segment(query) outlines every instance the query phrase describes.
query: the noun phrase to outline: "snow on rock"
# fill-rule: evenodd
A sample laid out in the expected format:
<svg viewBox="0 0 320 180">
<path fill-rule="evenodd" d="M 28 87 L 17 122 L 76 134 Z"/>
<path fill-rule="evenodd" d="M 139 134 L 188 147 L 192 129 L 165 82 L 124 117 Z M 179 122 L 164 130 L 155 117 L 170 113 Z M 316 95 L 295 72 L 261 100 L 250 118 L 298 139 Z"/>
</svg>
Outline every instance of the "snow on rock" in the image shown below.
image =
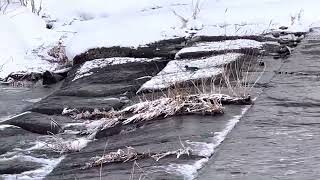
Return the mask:
<svg viewBox="0 0 320 180">
<path fill-rule="evenodd" d="M 205 51 L 218 51 L 230 49 L 233 50 L 245 48 L 262 48 L 262 47 L 264 43 L 253 40 L 243 39 L 240 39 L 236 40 L 230 40 L 214 42 L 206 42 L 198 43 L 193 46 L 184 48 L 179 51 L 176 55 L 176 59 L 178 59 L 180 54 Z"/>
<path fill-rule="evenodd" d="M 182 37 L 186 34 L 182 31 L 176 31 L 170 27 L 175 26 L 177 20 L 169 13 L 164 16 L 139 16 L 121 17 L 126 19 L 124 21 L 120 18 L 96 19 L 89 22 L 80 22 L 74 23 L 73 27 L 77 33 L 68 41 L 66 45 L 66 49 L 67 55 L 69 59 L 73 59 L 77 55 L 82 53 L 92 48 L 103 47 L 111 47 L 116 46 L 127 47 L 131 47 L 135 48 L 161 40 L 174 38 L 178 36 Z M 165 22 L 167 23 L 157 23 L 160 22 Z M 112 24 L 112 27 L 109 25 Z"/>
<path fill-rule="evenodd" d="M 154 90 L 167 88 L 177 83 L 181 83 L 187 81 L 213 77 L 223 72 L 223 68 L 220 66 L 234 61 L 241 57 L 241 54 L 237 53 L 229 53 L 221 55 L 215 56 L 202 59 L 190 60 L 176 60 L 170 61 L 166 67 L 154 77 L 150 80 L 143 84 L 141 88 L 139 89 L 137 93 L 144 90 Z M 196 67 L 199 69 L 196 71 L 189 71 L 185 69 L 186 65 L 190 67 Z"/>
<path fill-rule="evenodd" d="M 92 75 L 94 73 L 89 71 L 95 68 L 101 68 L 105 67 L 109 65 L 122 64 L 133 62 L 145 62 L 159 60 L 159 58 L 147 59 L 149 58 L 138 58 L 120 57 L 117 57 L 113 58 L 97 59 L 90 61 L 86 61 L 76 73 L 76 75 L 72 81 L 74 81 L 81 78 Z"/>
<path fill-rule="evenodd" d="M 110 47 L 114 46 L 131 47 L 139 47 L 159 40 L 168 39 L 175 37 L 183 37 L 191 35 L 189 34 L 212 36 L 230 35 L 234 36 L 253 35 L 260 35 L 272 31 L 282 25 L 289 26 L 289 31 L 308 31 L 310 24 L 306 15 L 310 15 L 309 11 L 302 10 L 298 2 L 294 1 L 294 7 L 283 9 L 281 5 L 288 3 L 292 4 L 291 1 L 285 3 L 278 1 L 265 1 L 259 2 L 242 0 L 244 4 L 231 1 L 201 1 L 200 11 L 195 20 L 191 17 L 193 12 L 192 5 L 192 1 L 184 0 L 177 0 L 169 2 L 156 0 L 152 1 L 144 0 L 138 5 L 134 5 L 130 9 L 123 0 L 115 4 L 115 8 L 105 8 L 105 12 L 109 12 L 108 16 L 96 15 L 93 12 L 91 20 L 77 21 L 68 27 L 77 33 L 67 42 L 67 54 L 70 60 L 76 55 L 96 47 Z M 314 12 L 314 9 L 307 6 L 308 10 Z M 186 20 L 183 23 L 179 16 Z M 292 21 L 292 17 L 295 17 L 295 21 Z M 102 11 L 101 8 L 96 11 Z M 120 4 L 124 5 L 123 9 Z M 268 13 L 266 17 L 265 11 Z M 245 13 L 243 9 L 246 9 Z"/>
</svg>

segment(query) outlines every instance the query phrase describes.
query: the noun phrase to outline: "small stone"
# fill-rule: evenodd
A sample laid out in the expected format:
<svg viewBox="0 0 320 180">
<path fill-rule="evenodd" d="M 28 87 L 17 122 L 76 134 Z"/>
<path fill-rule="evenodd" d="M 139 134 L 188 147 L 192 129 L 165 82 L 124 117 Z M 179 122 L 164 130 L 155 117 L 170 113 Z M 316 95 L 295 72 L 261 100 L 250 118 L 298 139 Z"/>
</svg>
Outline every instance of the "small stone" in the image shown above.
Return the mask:
<svg viewBox="0 0 320 180">
<path fill-rule="evenodd" d="M 278 38 L 280 37 L 280 33 L 278 32 L 274 32 L 272 33 L 273 37 Z"/>
<path fill-rule="evenodd" d="M 52 29 L 53 28 L 53 24 L 48 23 L 47 25 L 46 23 L 46 28 L 48 29 Z"/>
<path fill-rule="evenodd" d="M 185 69 L 188 71 L 194 71 L 192 72 L 199 70 L 199 68 L 197 67 L 191 67 L 187 65 L 186 64 Z"/>
<path fill-rule="evenodd" d="M 304 35 L 306 33 L 300 32 L 295 32 L 294 35 L 298 37 L 300 37 Z"/>
<path fill-rule="evenodd" d="M 286 26 L 282 26 L 278 28 L 281 30 L 287 30 L 289 28 Z"/>
<path fill-rule="evenodd" d="M 276 59 L 280 59 L 281 56 L 279 54 L 277 55 L 276 55 L 272 58 Z"/>
</svg>

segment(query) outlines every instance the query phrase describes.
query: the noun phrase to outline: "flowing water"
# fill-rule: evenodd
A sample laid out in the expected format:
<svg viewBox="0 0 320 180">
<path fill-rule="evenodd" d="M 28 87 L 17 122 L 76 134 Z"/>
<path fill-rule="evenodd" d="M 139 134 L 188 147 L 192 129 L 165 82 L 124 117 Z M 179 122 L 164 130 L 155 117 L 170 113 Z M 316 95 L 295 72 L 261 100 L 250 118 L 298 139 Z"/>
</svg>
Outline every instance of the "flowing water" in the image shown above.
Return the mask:
<svg viewBox="0 0 320 180">
<path fill-rule="evenodd" d="M 48 155 L 43 152 L 39 152 L 43 146 L 37 139 L 46 138 L 39 135 L 29 132 L 17 127 L 8 125 L 0 125 L 0 177 L 7 179 L 37 179 L 45 177 L 59 162 L 61 158 Z M 22 88 L 6 86 L 0 86 L 0 121 L 4 121 L 13 117 L 21 115 L 24 109 L 43 98 L 52 92 L 56 88 Z"/>
<path fill-rule="evenodd" d="M 197 179 L 201 180 L 243 179 L 250 179 L 254 180 L 261 179 L 298 179 L 320 179 L 320 148 L 319 144 L 320 136 L 320 86 L 319 82 L 320 78 L 320 34 L 315 30 L 306 37 L 289 59 L 285 60 L 280 69 L 281 74 L 276 74 L 268 86 L 257 100 L 255 104 L 241 120 L 237 127 L 230 133 L 227 139 L 219 149 L 217 154 L 212 157 L 207 165 L 201 171 Z"/>
</svg>

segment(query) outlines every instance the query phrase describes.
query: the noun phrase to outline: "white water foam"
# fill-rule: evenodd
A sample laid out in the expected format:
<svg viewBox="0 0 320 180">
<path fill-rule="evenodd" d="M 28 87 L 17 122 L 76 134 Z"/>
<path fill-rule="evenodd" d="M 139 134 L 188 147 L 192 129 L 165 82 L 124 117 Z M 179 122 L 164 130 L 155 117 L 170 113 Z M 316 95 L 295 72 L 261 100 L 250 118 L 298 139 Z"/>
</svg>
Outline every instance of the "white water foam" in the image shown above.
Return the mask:
<svg viewBox="0 0 320 180">
<path fill-rule="evenodd" d="M 198 170 L 202 168 L 207 161 L 208 163 L 209 158 L 203 158 L 197 161 L 193 164 L 171 164 L 167 167 L 166 168 L 166 172 L 169 173 L 180 175 L 182 175 L 184 176 L 184 180 L 191 180 L 195 178 Z"/>
<path fill-rule="evenodd" d="M 5 180 L 17 180 L 15 179 L 24 180 L 40 180 L 45 178 L 45 176 L 49 174 L 64 158 L 64 156 L 63 156 L 59 158 L 51 159 L 37 158 L 30 156 L 20 155 L 16 155 L 10 158 L 2 158 L 0 161 L 7 161 L 15 159 L 21 159 L 25 161 L 34 162 L 42 164 L 44 166 L 38 169 L 24 172 L 20 174 L 13 174 L 7 175 L 5 174 L 1 176 L 0 177 L 4 179 Z"/>
<path fill-rule="evenodd" d="M 10 116 L 0 117 L 0 122 L 3 122 L 11 119 L 14 118 L 27 114 L 32 113 L 29 111 L 25 111 L 27 112 L 24 112 L 14 116 Z"/>
<path fill-rule="evenodd" d="M 9 180 L 21 179 L 24 180 L 37 180 L 44 179 L 66 156 L 61 156 L 58 158 L 46 159 L 48 158 L 39 158 L 28 155 L 31 151 L 39 149 L 43 149 L 50 148 L 50 144 L 42 141 L 35 141 L 32 146 L 26 149 L 15 148 L 11 151 L 4 154 L 0 155 L 0 162 L 6 163 L 10 164 L 10 161 L 18 160 L 22 162 L 20 163 L 27 162 L 33 162 L 38 163 L 42 166 L 34 170 L 24 172 L 20 174 L 4 174 L 0 175 L 0 179 Z M 79 138 L 79 139 L 62 142 L 67 144 L 68 148 L 73 150 L 78 151 L 86 146 L 91 141 L 84 138 Z M 0 131 L 10 127 L 19 128 L 15 126 L 9 125 L 0 125 Z M 30 112 L 26 112 L 13 117 L 20 116 Z"/>
<path fill-rule="evenodd" d="M 34 103 L 38 102 L 42 100 L 42 98 L 37 98 L 31 99 L 33 98 L 27 98 L 29 99 L 24 99 L 21 101 L 27 102 Z"/>
<path fill-rule="evenodd" d="M 13 128 L 18 128 L 18 127 L 11 125 L 0 125 L 0 131 L 3 131 L 4 129 L 12 127 Z M 0 122 L 1 122 L 1 121 L 0 120 Z"/>
<path fill-rule="evenodd" d="M 166 172 L 170 173 L 184 176 L 184 180 L 190 180 L 195 179 L 197 175 L 197 171 L 203 167 L 209 160 L 209 159 L 214 153 L 216 148 L 223 142 L 226 137 L 240 120 L 246 112 L 250 109 L 251 105 L 247 105 L 249 106 L 244 107 L 240 115 L 235 116 L 231 119 L 229 121 L 226 125 L 226 126 L 222 131 L 214 133 L 213 142 L 211 143 L 186 141 L 186 143 L 192 147 L 193 151 L 196 155 L 203 156 L 205 157 L 201 159 L 192 164 L 170 164 L 169 166 L 165 167 L 164 168 Z"/>
</svg>

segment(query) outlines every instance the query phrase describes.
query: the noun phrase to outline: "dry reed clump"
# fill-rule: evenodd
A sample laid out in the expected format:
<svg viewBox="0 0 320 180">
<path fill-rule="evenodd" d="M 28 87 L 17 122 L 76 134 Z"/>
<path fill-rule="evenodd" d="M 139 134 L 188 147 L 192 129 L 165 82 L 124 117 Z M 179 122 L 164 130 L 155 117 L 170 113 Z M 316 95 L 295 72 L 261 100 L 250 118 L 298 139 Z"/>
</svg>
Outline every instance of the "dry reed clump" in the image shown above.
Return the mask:
<svg viewBox="0 0 320 180">
<path fill-rule="evenodd" d="M 0 13 L 1 11 L 4 15 L 5 14 L 7 9 L 10 4 L 19 3 L 20 3 L 21 6 L 23 6 L 27 7 L 31 9 L 32 13 L 38 14 L 39 16 L 42 10 L 42 0 L 39 1 L 38 4 L 33 0 L 1 0 L 0 3 Z"/>
<path fill-rule="evenodd" d="M 102 156 L 96 157 L 92 159 L 92 162 L 87 163 L 84 168 L 96 167 L 100 166 L 104 164 L 118 163 L 123 162 L 133 162 L 139 160 L 139 159 L 150 158 L 155 159 L 153 160 L 158 161 L 166 157 L 172 156 L 176 156 L 177 159 L 184 155 L 190 156 L 192 152 L 192 148 L 188 147 L 181 143 L 181 148 L 173 151 L 164 152 L 156 153 L 145 152 L 141 153 L 137 152 L 134 148 L 130 147 L 126 147 L 126 149 L 119 149 L 116 151 L 107 153 Z"/>
<path fill-rule="evenodd" d="M 67 59 L 65 47 L 63 44 L 63 41 L 60 39 L 57 45 L 48 50 L 47 54 L 52 57 L 53 57 L 55 62 L 57 62 L 61 64 L 64 64 L 68 62 L 68 57 Z"/>
<path fill-rule="evenodd" d="M 144 122 L 165 118 L 170 116 L 179 115 L 197 114 L 204 115 L 212 115 L 225 113 L 224 112 L 223 104 L 251 104 L 250 96 L 245 98 L 235 97 L 237 98 L 222 94 L 194 94 L 188 95 L 188 93 L 183 93 L 179 92 L 178 94 L 170 95 L 172 97 L 163 97 L 153 100 L 148 100 L 129 106 L 123 110 L 117 111 L 113 110 L 109 111 L 101 111 L 97 109 L 91 112 L 88 111 L 80 112 L 76 109 L 71 109 L 65 108 L 62 114 L 70 116 L 77 120 L 89 120 L 90 123 L 87 124 L 83 133 L 85 134 L 89 134 L 89 139 L 94 138 L 97 133 L 101 131 L 112 127 Z"/>
<path fill-rule="evenodd" d="M 76 109 L 71 109 L 65 108 L 62 114 L 71 116 L 75 119 L 105 119 L 107 123 L 112 120 L 112 122 L 117 121 L 124 125 L 138 122 L 147 121 L 153 120 L 159 118 L 164 118 L 170 116 L 176 115 L 191 114 L 201 114 L 208 115 L 219 114 L 223 113 L 223 108 L 220 102 L 233 101 L 240 101 L 238 99 L 234 99 L 226 95 L 216 94 L 207 95 L 205 94 L 196 94 L 192 95 L 178 95 L 174 97 L 162 97 L 158 99 L 150 101 L 141 102 L 130 106 L 120 111 L 116 111 L 112 110 L 107 112 L 107 111 L 94 110 L 93 112 L 86 111 L 84 112 L 80 112 Z M 111 123 L 112 126 L 117 123 Z"/>
<path fill-rule="evenodd" d="M 162 117 L 164 118 L 170 116 L 184 114 L 199 114 L 197 113 L 206 114 L 216 114 L 223 113 L 223 109 L 219 101 L 218 97 L 213 96 L 209 97 L 203 97 L 200 95 L 181 96 L 179 95 L 173 98 L 166 97 L 158 99 L 152 101 L 148 101 L 136 104 L 128 107 L 121 111 L 121 113 L 128 114 L 132 114 L 132 116 L 123 121 L 123 124 L 127 124 L 135 122 L 146 121 Z"/>
<path fill-rule="evenodd" d="M 136 161 L 134 160 L 140 159 L 147 156 L 147 154 L 143 153 L 138 153 L 135 149 L 131 147 L 127 147 L 125 150 L 119 149 L 118 150 L 114 152 L 110 152 L 100 157 L 97 157 L 93 158 L 93 162 L 86 164 L 86 168 L 90 167 L 94 167 L 99 166 L 103 164 L 105 164 L 121 162 Z"/>
</svg>

